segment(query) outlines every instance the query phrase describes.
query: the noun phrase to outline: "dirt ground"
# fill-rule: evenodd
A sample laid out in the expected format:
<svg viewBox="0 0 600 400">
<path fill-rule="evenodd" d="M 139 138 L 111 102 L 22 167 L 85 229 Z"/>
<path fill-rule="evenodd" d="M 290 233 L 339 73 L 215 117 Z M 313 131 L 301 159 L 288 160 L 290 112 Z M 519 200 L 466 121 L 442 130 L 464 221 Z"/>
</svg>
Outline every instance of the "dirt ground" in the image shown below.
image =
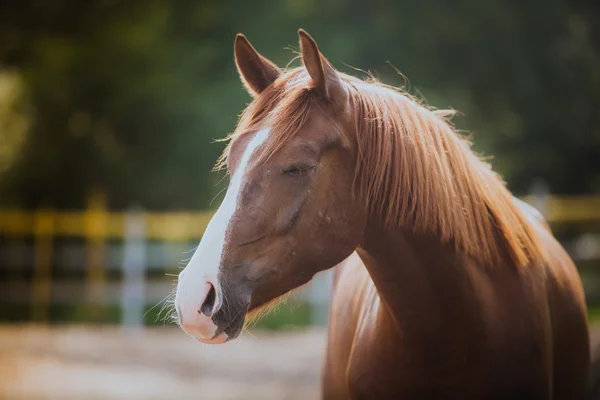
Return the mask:
<svg viewBox="0 0 600 400">
<path fill-rule="evenodd" d="M 211 346 L 200 344 L 176 328 L 153 328 L 134 333 L 117 327 L 67 326 L 63 327 L 0 326 L 0 400 L 32 399 L 183 399 L 224 400 L 234 399 L 255 400 L 307 400 L 319 398 L 319 384 L 323 353 L 325 346 L 325 331 L 312 330 L 277 333 L 258 332 L 246 333 L 239 339 L 225 345 Z M 600 328 L 597 324 L 592 331 L 595 350 L 600 350 Z"/>
<path fill-rule="evenodd" d="M 321 330 L 279 333 L 253 332 L 225 345 L 211 346 L 200 344 L 176 328 L 160 328 L 146 329 L 140 332 L 129 332 L 117 327 L 24 327 L 0 326 L 0 399 L 198 399 L 209 400 L 248 399 L 309 400 L 318 398 L 321 366 L 325 342 L 325 332 Z"/>
</svg>

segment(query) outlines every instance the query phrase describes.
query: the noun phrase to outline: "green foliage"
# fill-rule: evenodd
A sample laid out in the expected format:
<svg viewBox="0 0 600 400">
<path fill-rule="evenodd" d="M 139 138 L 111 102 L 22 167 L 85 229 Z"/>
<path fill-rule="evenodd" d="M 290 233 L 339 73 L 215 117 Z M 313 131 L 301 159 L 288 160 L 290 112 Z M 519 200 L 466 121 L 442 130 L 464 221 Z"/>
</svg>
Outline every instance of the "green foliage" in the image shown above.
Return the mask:
<svg viewBox="0 0 600 400">
<path fill-rule="evenodd" d="M 255 327 L 261 329 L 272 329 L 272 330 L 293 328 L 311 326 L 311 311 L 309 303 L 289 301 L 280 306 L 275 310 L 264 316 L 249 328 Z"/>
<path fill-rule="evenodd" d="M 478 151 L 495 155 L 494 164 L 517 192 L 525 192 L 536 177 L 547 179 L 553 192 L 574 193 L 600 190 L 600 12 L 594 0 L 582 1 L 552 0 L 541 5 L 536 2 L 423 1 L 417 2 L 338 0 L 326 2 L 300 0 L 237 2 L 216 1 L 64 0 L 25 0 L 4 6 L 0 18 L 0 65 L 20 73 L 26 98 L 32 109 L 27 140 L 19 156 L 0 178 L 0 203 L 30 206 L 83 207 L 87 193 L 97 186 L 107 191 L 113 209 L 136 204 L 153 209 L 206 207 L 224 184 L 216 185 L 222 176 L 209 172 L 224 144 L 211 142 L 234 129 L 239 112 L 250 99 L 240 85 L 233 61 L 232 46 L 235 33 L 244 32 L 261 52 L 283 67 L 296 55 L 285 47 L 297 48 L 296 28 L 307 28 L 336 67 L 346 72 L 361 74 L 346 65 L 371 71 L 394 86 L 406 83 L 387 62 L 409 76 L 411 93 L 423 93 L 433 106 L 458 108 L 464 115 L 456 120 L 459 127 L 473 131 Z M 0 140 L 6 140 L 6 133 L 0 131 Z"/>
<path fill-rule="evenodd" d="M 596 323 L 600 322 L 600 306 L 596 305 L 591 305 L 593 306 L 588 306 L 588 320 L 592 323 Z"/>
</svg>

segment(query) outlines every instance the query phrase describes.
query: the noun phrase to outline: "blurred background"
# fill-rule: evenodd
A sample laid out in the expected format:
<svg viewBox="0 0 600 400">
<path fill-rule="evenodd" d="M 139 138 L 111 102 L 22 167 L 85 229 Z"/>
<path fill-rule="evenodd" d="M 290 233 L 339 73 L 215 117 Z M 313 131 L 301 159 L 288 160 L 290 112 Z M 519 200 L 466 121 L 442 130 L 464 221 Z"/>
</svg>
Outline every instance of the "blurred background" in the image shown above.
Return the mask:
<svg viewBox="0 0 600 400">
<path fill-rule="evenodd" d="M 477 152 L 493 156 L 493 167 L 504 176 L 513 192 L 540 209 L 581 270 L 593 323 L 600 315 L 600 23 L 600 4 L 596 0 L 496 1 L 291 0 L 278 1 L 66 0 L 0 1 L 0 398 L 99 398 L 304 399 L 317 398 L 332 273 L 323 274 L 232 344 L 208 348 L 193 341 L 170 322 L 169 297 L 176 277 L 200 239 L 213 209 L 220 203 L 227 178 L 210 170 L 225 144 L 213 141 L 234 130 L 237 117 L 250 98 L 241 87 L 233 59 L 233 38 L 242 31 L 262 54 L 284 67 L 297 55 L 297 28 L 307 29 L 336 68 L 361 77 L 368 71 L 390 85 L 401 86 L 437 107 L 459 109 L 456 125 L 472 134 Z"/>
</svg>

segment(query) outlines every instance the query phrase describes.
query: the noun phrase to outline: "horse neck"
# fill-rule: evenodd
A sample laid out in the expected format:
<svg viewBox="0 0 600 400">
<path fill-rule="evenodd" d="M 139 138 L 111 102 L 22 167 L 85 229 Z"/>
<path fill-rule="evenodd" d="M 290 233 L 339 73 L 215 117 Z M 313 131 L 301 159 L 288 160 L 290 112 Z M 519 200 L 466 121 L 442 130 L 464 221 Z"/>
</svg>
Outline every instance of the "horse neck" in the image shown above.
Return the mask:
<svg viewBox="0 0 600 400">
<path fill-rule="evenodd" d="M 449 318 L 456 318 L 465 313 L 475 313 L 473 299 L 477 285 L 473 283 L 484 272 L 468 257 L 457 252 L 454 246 L 446 243 L 434 235 L 418 235 L 402 230 L 390 231 L 377 224 L 369 224 L 366 230 L 365 240 L 357 250 L 375 285 L 383 306 L 378 309 L 404 330 L 409 332 L 412 326 L 416 327 L 415 331 L 423 332 L 429 330 L 433 332 L 441 327 L 444 321 Z"/>
</svg>

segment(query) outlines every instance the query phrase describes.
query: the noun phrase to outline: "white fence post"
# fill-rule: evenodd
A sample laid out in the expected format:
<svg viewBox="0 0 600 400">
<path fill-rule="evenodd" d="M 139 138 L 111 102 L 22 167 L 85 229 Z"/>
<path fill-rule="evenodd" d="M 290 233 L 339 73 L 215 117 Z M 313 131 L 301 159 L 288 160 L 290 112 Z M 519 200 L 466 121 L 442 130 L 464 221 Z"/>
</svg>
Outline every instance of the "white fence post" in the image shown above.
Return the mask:
<svg viewBox="0 0 600 400">
<path fill-rule="evenodd" d="M 530 190 L 530 194 L 532 199 L 533 205 L 544 217 L 544 218 L 548 218 L 548 203 L 550 196 L 549 189 L 548 185 L 544 179 L 538 178 L 532 183 Z"/>
<path fill-rule="evenodd" d="M 147 266 L 146 253 L 146 226 L 145 217 L 143 211 L 137 207 L 127 212 L 125 220 L 125 235 L 122 267 L 123 272 L 121 304 L 122 314 L 122 325 L 128 328 L 140 328 L 144 326 L 145 290 L 145 274 Z"/>
</svg>

